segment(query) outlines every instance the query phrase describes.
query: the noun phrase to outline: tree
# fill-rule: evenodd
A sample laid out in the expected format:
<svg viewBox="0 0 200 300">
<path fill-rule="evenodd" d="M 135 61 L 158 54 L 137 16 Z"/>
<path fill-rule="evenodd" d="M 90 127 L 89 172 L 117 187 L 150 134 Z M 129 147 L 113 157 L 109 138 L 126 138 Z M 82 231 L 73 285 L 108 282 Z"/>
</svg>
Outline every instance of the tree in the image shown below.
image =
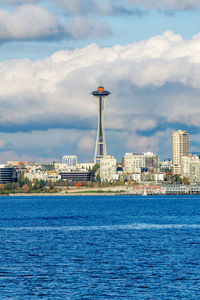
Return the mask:
<svg viewBox="0 0 200 300">
<path fill-rule="evenodd" d="M 96 172 L 100 167 L 100 166 L 97 162 L 93 167 L 91 171 L 91 180 L 94 181 L 96 173 Z"/>
<path fill-rule="evenodd" d="M 18 182 L 18 184 L 20 188 L 24 186 L 23 185 L 27 184 L 31 190 L 32 186 L 32 183 L 31 182 L 27 177 L 23 178 L 22 175 L 20 175 L 17 182 Z"/>
<path fill-rule="evenodd" d="M 182 184 L 187 185 L 189 185 L 189 181 L 187 177 L 183 176 L 182 180 Z"/>
<path fill-rule="evenodd" d="M 22 189 L 22 191 L 26 193 L 29 192 L 29 185 L 28 184 L 24 184 L 21 189 Z"/>
<path fill-rule="evenodd" d="M 96 181 L 99 182 L 101 182 L 101 179 L 99 173 L 96 177 Z"/>
<path fill-rule="evenodd" d="M 177 184 L 182 184 L 182 180 L 180 176 L 177 174 L 176 173 L 173 177 L 173 181 Z"/>
</svg>

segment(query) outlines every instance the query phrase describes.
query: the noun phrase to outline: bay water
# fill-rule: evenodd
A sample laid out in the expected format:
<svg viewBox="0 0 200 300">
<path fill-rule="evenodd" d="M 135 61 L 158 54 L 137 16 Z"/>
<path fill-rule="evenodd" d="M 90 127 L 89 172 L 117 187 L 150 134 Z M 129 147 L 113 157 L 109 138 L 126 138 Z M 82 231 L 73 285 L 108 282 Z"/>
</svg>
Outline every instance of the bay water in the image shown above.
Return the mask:
<svg viewBox="0 0 200 300">
<path fill-rule="evenodd" d="M 200 196 L 61 196 L 9 197 L 0 197 L 0 299 L 142 299 L 153 299 L 200 299 Z"/>
</svg>

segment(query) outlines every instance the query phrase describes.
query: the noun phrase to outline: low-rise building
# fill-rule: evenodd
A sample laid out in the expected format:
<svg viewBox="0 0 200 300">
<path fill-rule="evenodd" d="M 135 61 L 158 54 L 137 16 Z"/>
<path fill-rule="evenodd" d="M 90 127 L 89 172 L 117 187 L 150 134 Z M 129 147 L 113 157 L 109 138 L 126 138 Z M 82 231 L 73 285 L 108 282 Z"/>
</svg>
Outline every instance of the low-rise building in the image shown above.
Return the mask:
<svg viewBox="0 0 200 300">
<path fill-rule="evenodd" d="M 156 172 L 158 173 L 153 173 L 155 183 L 159 183 L 165 181 L 166 177 L 166 173 L 162 172 Z"/>
<path fill-rule="evenodd" d="M 34 166 L 28 170 L 26 171 L 28 172 L 24 173 L 24 177 L 29 179 L 31 181 L 38 180 L 51 181 L 56 182 L 62 179 L 61 178 L 61 177 L 57 171 L 44 171 L 42 167 L 42 166 L 37 165 L 39 166 Z"/>
<path fill-rule="evenodd" d="M 132 176 L 133 181 L 137 182 L 141 182 L 142 180 L 142 175 L 141 177 L 142 173 L 133 173 Z"/>
<path fill-rule="evenodd" d="M 16 173 L 14 168 L 10 166 L 4 165 L 0 165 L 0 184 L 5 184 L 10 182 L 14 182 L 16 179 Z"/>
<path fill-rule="evenodd" d="M 93 166 L 94 168 L 94 163 L 78 163 L 76 166 L 76 168 L 82 170 L 80 169 L 88 170 L 92 170 Z"/>
<path fill-rule="evenodd" d="M 61 170 L 59 173 L 60 177 L 61 175 L 61 180 L 70 181 L 89 181 L 90 179 L 91 173 L 89 171 L 83 170 L 81 171 L 77 170 L 71 171 L 67 171 Z"/>
<path fill-rule="evenodd" d="M 172 171 L 172 161 L 170 160 L 163 160 L 165 161 L 160 161 L 159 166 L 161 172 L 168 172 Z"/>
<path fill-rule="evenodd" d="M 155 172 L 146 172 L 136 173 L 136 172 L 132 174 L 132 180 L 139 183 L 142 182 L 148 181 L 151 182 L 160 183 L 164 181 L 165 181 L 166 175 L 165 173 L 159 172 L 153 173 Z"/>
<path fill-rule="evenodd" d="M 91 170 L 94 165 L 95 164 L 89 163 L 83 163 L 77 164 L 77 158 L 73 156 L 66 156 L 66 160 L 68 160 L 68 162 L 64 161 L 63 163 L 55 163 L 55 168 L 61 177 L 61 180 L 72 181 L 89 181 L 91 176 Z M 71 157 L 71 162 L 70 160 Z M 76 165 L 75 163 L 76 161 Z"/>
<path fill-rule="evenodd" d="M 57 171 L 62 170 L 68 170 L 68 171 L 72 170 L 76 170 L 76 165 L 72 166 L 69 166 L 65 163 L 55 163 L 54 166 Z"/>
</svg>

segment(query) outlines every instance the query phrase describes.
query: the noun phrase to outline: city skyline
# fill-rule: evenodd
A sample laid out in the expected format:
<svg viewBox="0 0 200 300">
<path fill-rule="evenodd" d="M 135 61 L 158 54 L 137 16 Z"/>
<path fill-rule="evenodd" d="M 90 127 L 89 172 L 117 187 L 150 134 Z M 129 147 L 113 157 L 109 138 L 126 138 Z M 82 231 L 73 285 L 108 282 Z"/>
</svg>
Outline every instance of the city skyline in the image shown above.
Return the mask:
<svg viewBox="0 0 200 300">
<path fill-rule="evenodd" d="M 76 154 L 80 161 L 93 161 L 97 124 L 97 115 L 96 104 L 89 94 L 99 83 L 102 78 L 104 87 L 113 93 L 106 102 L 105 119 L 105 126 L 108 154 L 113 155 L 119 160 L 127 152 L 142 152 L 151 151 L 159 155 L 162 159 L 171 157 L 171 131 L 180 129 L 185 130 L 190 134 L 190 152 L 200 151 L 200 123 L 199 119 L 200 107 L 200 78 L 199 67 L 200 31 L 199 20 L 200 6 L 198 1 L 164 1 L 158 4 L 144 0 L 110 1 L 72 1 L 0 0 L 0 38 L 1 55 L 0 72 L 1 76 L 0 89 L 0 101 L 1 105 L 0 120 L 1 129 L 0 140 L 1 163 L 10 160 L 56 161 L 63 155 Z"/>
</svg>

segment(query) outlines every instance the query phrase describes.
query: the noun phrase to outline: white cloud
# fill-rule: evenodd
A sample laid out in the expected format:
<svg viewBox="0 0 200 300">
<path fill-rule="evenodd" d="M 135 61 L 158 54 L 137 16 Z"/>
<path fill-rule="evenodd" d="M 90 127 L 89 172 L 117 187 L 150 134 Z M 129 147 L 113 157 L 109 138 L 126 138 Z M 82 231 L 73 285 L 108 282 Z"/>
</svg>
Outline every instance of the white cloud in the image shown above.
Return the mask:
<svg viewBox="0 0 200 300">
<path fill-rule="evenodd" d="M 167 32 L 160 36 L 156 36 L 146 41 L 135 43 L 125 46 L 115 46 L 111 48 L 100 48 L 96 45 L 90 45 L 84 48 L 71 51 L 62 51 L 55 53 L 52 57 L 39 61 L 19 60 L 9 61 L 0 63 L 0 72 L 1 76 L 0 89 L 0 94 L 1 100 L 4 110 L 0 112 L 1 120 L 17 122 L 17 120 L 34 119 L 37 114 L 42 115 L 48 113 L 58 115 L 63 113 L 79 115 L 92 116 L 96 111 L 94 99 L 88 96 L 90 90 L 95 88 L 101 78 L 112 90 L 114 100 L 108 99 L 106 108 L 110 114 L 115 115 L 117 119 L 119 114 L 123 116 L 123 120 L 118 121 L 119 124 L 126 123 L 125 115 L 131 112 L 127 106 L 133 103 L 135 106 L 135 112 L 138 113 L 138 104 L 132 93 L 132 87 L 135 86 L 141 89 L 146 88 L 152 88 L 157 89 L 168 83 L 180 83 L 191 88 L 200 88 L 200 70 L 199 66 L 200 60 L 197 50 L 200 45 L 200 36 L 196 36 L 192 39 L 188 41 L 184 41 L 180 36 L 176 35 L 172 32 Z M 24 110 L 29 107 L 31 107 L 25 116 Z M 148 105 L 143 108 L 144 113 L 149 108 Z M 21 109 L 17 113 L 16 109 L 20 104 Z M 125 94 L 123 101 L 120 100 L 125 90 Z M 123 110 L 118 111 L 119 107 L 123 107 L 122 102 L 124 106 Z M 40 102 L 40 110 L 38 113 L 38 106 Z M 14 117 L 12 117 L 12 108 L 14 111 Z M 140 101 L 145 101 L 145 99 L 140 99 Z"/>
<path fill-rule="evenodd" d="M 86 135 L 82 137 L 78 142 L 78 147 L 80 152 L 84 152 L 88 153 L 92 155 L 91 150 L 93 150 L 93 149 L 95 145 L 95 143 L 94 136 L 92 136 Z"/>
<path fill-rule="evenodd" d="M 174 0 L 153 1 L 145 0 L 117 0 L 107 0 L 103 1 L 93 0 L 76 0 L 72 1 L 64 0 L 54 1 L 56 0 L 50 0 L 51 5 L 46 5 L 45 1 L 41 0 L 7 0 L 9 1 L 0 0 L 0 4 L 6 4 L 7 9 L 13 4 L 14 9 L 12 10 L 0 9 L 0 41 L 3 42 L 17 40 L 26 40 L 69 39 L 87 39 L 100 38 L 112 35 L 112 30 L 108 23 L 102 21 L 98 16 L 105 16 L 121 14 L 135 14 L 141 15 L 141 11 L 139 7 L 147 9 L 164 9 L 181 10 L 193 8 L 199 8 L 200 4 L 199 0 L 186 0 L 182 1 Z M 163 41 L 162 47 L 166 46 Z"/>
<path fill-rule="evenodd" d="M 186 10 L 194 8 L 200 8 L 200 5 L 199 0 L 161 0 L 157 1 L 153 0 L 129 0 L 130 3 L 134 5 L 138 5 L 149 9 L 163 9 L 182 10 Z M 110 0 L 112 1 L 114 0 Z"/>
<path fill-rule="evenodd" d="M 97 15 L 109 15 L 130 14 L 137 15 L 141 16 L 144 12 L 144 10 L 166 10 L 181 11 L 200 8 L 200 4 L 199 0 L 161 0 L 157 1 L 153 0 L 96 0 L 49 0 L 54 9 L 56 8 L 60 8 L 60 13 L 67 15 Z M 0 4 L 7 5 L 7 6 L 12 5 L 40 4 L 42 6 L 47 8 L 45 0 L 0 0 Z M 51 6 L 48 7 L 51 9 Z"/>
<path fill-rule="evenodd" d="M 123 144 L 127 151 L 136 144 L 136 149 L 142 149 L 147 150 L 155 145 L 153 152 L 158 148 L 160 137 L 157 133 L 162 131 L 176 123 L 181 124 L 186 127 L 200 127 L 200 100 L 199 96 L 200 86 L 200 59 L 198 53 L 200 46 L 200 35 L 197 35 L 190 40 L 184 41 L 181 36 L 169 31 L 161 35 L 153 37 L 147 40 L 124 46 L 119 45 L 109 48 L 101 48 L 94 44 L 83 48 L 70 51 L 60 51 L 48 58 L 36 61 L 24 60 L 13 60 L 0 63 L 0 103 L 1 107 L 0 114 L 0 126 L 2 131 L 23 131 L 36 129 L 41 130 L 52 128 L 70 128 L 79 132 L 77 135 L 72 132 L 69 138 L 79 151 L 89 151 L 96 140 L 94 134 L 97 122 L 97 108 L 95 99 L 90 94 L 97 86 L 101 78 L 106 88 L 113 93 L 106 99 L 105 118 L 105 126 L 117 135 L 115 141 L 119 141 L 119 135 L 124 136 Z M 140 138 L 139 131 L 146 132 L 146 136 Z M 93 128 L 92 134 L 87 133 Z M 63 140 L 67 140 L 67 136 Z"/>
<path fill-rule="evenodd" d="M 4 41 L 8 40 L 12 40 L 35 39 L 53 37 L 59 34 L 59 25 L 57 19 L 49 13 L 50 12 L 41 6 L 31 5 L 23 5 L 18 8 L 15 12 L 11 14 L 4 10 L 0 9 L 0 40 Z"/>
<path fill-rule="evenodd" d="M 27 4 L 19 6 L 15 11 L 11 13 L 6 11 L 7 10 L 0 9 L 0 42 L 14 40 L 34 40 L 57 39 L 69 38 L 78 39 L 96 38 L 107 35 L 111 35 L 111 31 L 107 23 L 94 20 L 87 18 L 76 17 L 62 20 L 61 21 L 58 15 L 53 15 L 49 10 L 42 6 L 38 5 Z"/>
<path fill-rule="evenodd" d="M 161 0 L 157 1 L 153 0 L 103 0 L 105 1 L 97 0 L 75 0 L 71 1 L 67 0 L 51 0 L 56 6 L 61 7 L 63 13 L 69 14 L 80 15 L 98 14 L 103 15 L 129 14 L 140 15 L 145 12 L 141 10 L 169 10 L 180 11 L 200 8 L 200 4 L 199 0 Z"/>
<path fill-rule="evenodd" d="M 133 135 L 129 135 L 127 139 L 127 143 L 126 147 L 136 153 L 147 152 L 152 152 L 157 153 L 159 149 L 158 148 L 159 138 L 159 134 L 149 137 L 140 136 L 136 134 L 131 134 Z"/>
<path fill-rule="evenodd" d="M 157 1 L 153 0 L 103 0 L 105 1 L 97 0 L 73 0 L 75 1 L 63 0 L 58 1 L 56 0 L 51 0 L 55 5 L 60 6 L 65 13 L 68 14 L 86 15 L 91 14 L 112 15 L 119 14 L 128 14 L 141 15 L 143 12 L 139 9 L 152 10 L 168 10 L 181 11 L 200 8 L 200 4 L 199 0 L 161 0 Z"/>
</svg>

